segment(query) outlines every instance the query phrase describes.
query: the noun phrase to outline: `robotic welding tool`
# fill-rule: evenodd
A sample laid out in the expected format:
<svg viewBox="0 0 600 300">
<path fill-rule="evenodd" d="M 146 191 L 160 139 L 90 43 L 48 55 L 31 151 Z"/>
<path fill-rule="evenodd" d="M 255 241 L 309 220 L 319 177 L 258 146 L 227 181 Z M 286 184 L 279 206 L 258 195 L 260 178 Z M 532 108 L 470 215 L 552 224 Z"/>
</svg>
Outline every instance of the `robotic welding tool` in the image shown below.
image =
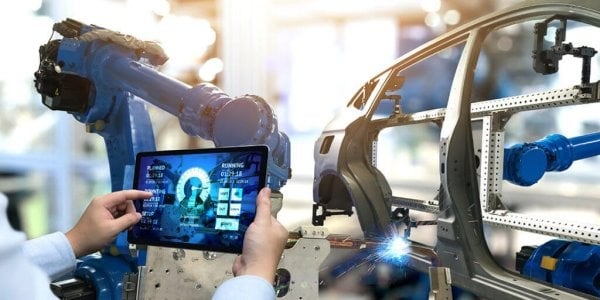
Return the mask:
<svg viewBox="0 0 600 300">
<path fill-rule="evenodd" d="M 567 19 L 563 16 L 554 16 L 535 24 L 535 35 L 536 37 L 534 45 L 533 56 L 534 60 L 533 65 L 534 70 L 543 75 L 555 73 L 559 70 L 559 62 L 564 55 L 572 55 L 575 57 L 582 58 L 582 64 L 581 83 L 583 88 L 589 88 L 590 81 L 591 59 L 597 52 L 594 48 L 583 46 L 579 47 L 575 47 L 570 43 L 565 43 L 567 27 Z M 548 26 L 554 19 L 558 21 L 559 25 L 555 32 L 555 44 L 548 49 L 544 49 L 544 42 L 547 32 Z"/>
<path fill-rule="evenodd" d="M 109 161 L 112 191 L 131 188 L 136 153 L 143 151 L 154 151 L 156 147 L 152 125 L 145 101 L 178 117 L 183 131 L 190 135 L 213 141 L 216 147 L 263 144 L 269 146 L 270 154 L 268 165 L 268 184 L 276 196 L 291 176 L 290 161 L 290 145 L 288 137 L 278 130 L 277 119 L 272 109 L 266 101 L 258 96 L 247 95 L 233 99 L 215 86 L 207 83 L 191 86 L 160 73 L 156 68 L 168 60 L 160 45 L 154 42 L 144 41 L 94 25 L 87 25 L 72 19 L 54 24 L 53 31 L 59 33 L 64 38 L 51 40 L 39 49 L 40 63 L 35 75 L 35 87 L 42 96 L 42 103 L 51 109 L 65 111 L 73 115 L 75 119 L 86 125 L 87 131 L 97 133 L 104 138 Z M 78 267 L 74 275 L 93 283 L 97 299 L 121 299 L 125 292 L 124 278 L 138 272 L 138 267 L 146 264 L 146 251 L 138 249 L 130 249 L 124 232 L 117 237 L 114 244 L 107 248 L 100 257 L 86 256 Z M 78 288 L 70 285 L 68 289 L 55 288 L 59 290 L 72 291 Z"/>
</svg>

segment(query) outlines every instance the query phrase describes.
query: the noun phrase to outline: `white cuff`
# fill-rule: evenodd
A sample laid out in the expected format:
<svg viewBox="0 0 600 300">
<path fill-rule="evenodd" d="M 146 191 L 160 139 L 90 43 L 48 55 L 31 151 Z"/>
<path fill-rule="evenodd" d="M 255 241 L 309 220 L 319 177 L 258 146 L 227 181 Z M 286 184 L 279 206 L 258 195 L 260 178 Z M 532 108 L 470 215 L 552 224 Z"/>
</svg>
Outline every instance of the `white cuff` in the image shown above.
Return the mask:
<svg viewBox="0 0 600 300">
<path fill-rule="evenodd" d="M 248 300 L 258 299 L 262 300 L 267 299 L 275 299 L 275 291 L 272 285 L 268 281 L 261 277 L 252 275 L 244 275 L 236 277 L 227 280 L 220 285 L 215 292 L 211 300 L 249 299 Z"/>
</svg>

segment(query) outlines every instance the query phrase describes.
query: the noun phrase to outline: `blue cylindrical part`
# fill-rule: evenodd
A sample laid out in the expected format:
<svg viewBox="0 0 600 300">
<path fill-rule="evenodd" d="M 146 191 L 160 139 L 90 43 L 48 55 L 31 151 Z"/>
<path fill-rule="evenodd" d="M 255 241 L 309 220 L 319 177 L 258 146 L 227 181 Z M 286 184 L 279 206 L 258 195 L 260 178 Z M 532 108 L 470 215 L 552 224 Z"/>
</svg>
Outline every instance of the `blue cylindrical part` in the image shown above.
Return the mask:
<svg viewBox="0 0 600 300">
<path fill-rule="evenodd" d="M 518 185 L 527 186 L 534 184 L 542 177 L 545 172 L 547 163 L 546 155 L 544 151 L 532 144 L 527 143 L 515 146 L 505 149 L 504 154 L 504 165 L 503 178 Z"/>
<path fill-rule="evenodd" d="M 534 184 L 540 179 L 546 171 L 562 171 L 568 169 L 574 161 L 595 156 L 600 154 L 600 133 L 593 133 L 569 139 L 559 134 L 553 134 L 533 143 L 518 144 L 509 148 L 505 148 L 504 159 L 504 179 L 509 181 L 518 185 L 527 186 Z"/>
<path fill-rule="evenodd" d="M 572 147 L 573 159 L 576 160 L 587 158 L 598 155 L 600 154 L 600 133 L 593 133 L 585 135 L 571 138 L 570 140 Z"/>
<path fill-rule="evenodd" d="M 137 96 L 169 113 L 177 116 L 179 113 L 181 102 L 191 87 L 191 86 L 163 74 L 148 65 L 140 63 L 127 55 L 115 47 L 105 47 L 106 51 L 99 52 L 95 55 L 103 64 L 96 63 L 93 67 L 97 69 L 98 78 L 96 79 L 110 87 L 116 87 L 128 91 Z M 199 101 L 203 99 L 196 99 Z"/>
<path fill-rule="evenodd" d="M 574 160 L 573 158 L 572 145 L 568 139 L 562 135 L 558 134 L 553 134 L 545 137 L 545 138 L 534 143 L 536 145 L 544 151 L 547 157 L 546 171 L 561 171 L 566 169 L 570 167 Z"/>
</svg>

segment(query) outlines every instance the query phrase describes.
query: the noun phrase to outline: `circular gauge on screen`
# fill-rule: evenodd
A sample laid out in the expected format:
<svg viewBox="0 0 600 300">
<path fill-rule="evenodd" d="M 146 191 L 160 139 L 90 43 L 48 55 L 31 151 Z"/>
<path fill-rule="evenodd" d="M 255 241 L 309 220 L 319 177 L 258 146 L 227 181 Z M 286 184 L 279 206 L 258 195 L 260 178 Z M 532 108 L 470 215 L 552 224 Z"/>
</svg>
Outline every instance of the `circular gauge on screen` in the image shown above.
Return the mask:
<svg viewBox="0 0 600 300">
<path fill-rule="evenodd" d="M 187 170 L 182 174 L 177 182 L 176 189 L 177 200 L 188 203 L 191 205 L 195 205 L 195 199 L 200 199 L 204 202 L 210 194 L 210 182 L 208 174 L 201 168 L 194 167 Z"/>
</svg>

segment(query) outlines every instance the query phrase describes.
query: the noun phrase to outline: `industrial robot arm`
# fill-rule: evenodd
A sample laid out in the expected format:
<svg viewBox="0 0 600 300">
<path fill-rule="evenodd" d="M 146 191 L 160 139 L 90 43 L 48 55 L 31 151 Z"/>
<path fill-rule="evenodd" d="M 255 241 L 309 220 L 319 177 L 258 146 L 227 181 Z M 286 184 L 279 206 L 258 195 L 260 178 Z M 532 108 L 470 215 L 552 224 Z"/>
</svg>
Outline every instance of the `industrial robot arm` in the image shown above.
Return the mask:
<svg viewBox="0 0 600 300">
<path fill-rule="evenodd" d="M 213 141 L 216 147 L 253 144 L 267 144 L 271 152 L 269 167 L 269 185 L 275 191 L 279 190 L 291 176 L 289 138 L 279 131 L 275 114 L 267 102 L 258 96 L 250 95 L 232 98 L 213 85 L 204 83 L 192 87 L 157 71 L 155 67 L 163 64 L 168 59 L 158 44 L 141 40 L 93 25 L 86 25 L 71 19 L 54 24 L 53 30 L 65 37 L 61 40 L 53 40 L 40 47 L 40 66 L 35 75 L 35 84 L 43 99 L 43 103 L 51 109 L 68 111 L 79 121 L 86 124 L 88 131 L 98 133 L 105 139 L 110 163 L 113 190 L 123 189 L 124 166 L 132 165 L 136 152 L 155 149 L 154 138 L 145 108 L 134 95 L 178 117 L 182 128 L 187 134 Z"/>
<path fill-rule="evenodd" d="M 599 155 L 600 153 L 600 133 L 592 133 L 586 135 L 575 137 L 569 139 L 562 135 L 558 134 L 553 134 L 533 143 L 527 143 L 517 144 L 505 149 L 504 156 L 504 179 L 521 186 L 529 186 L 538 182 L 542 177 L 546 171 L 562 171 L 568 169 L 574 161 Z"/>
<path fill-rule="evenodd" d="M 49 109 L 66 111 L 86 126 L 87 131 L 99 134 L 105 141 L 110 167 L 112 191 L 131 187 L 132 172 L 136 154 L 141 151 L 152 151 L 156 148 L 152 126 L 145 102 L 150 103 L 165 111 L 178 117 L 183 131 L 192 136 L 197 136 L 214 142 L 216 147 L 225 146 L 263 144 L 269 146 L 268 183 L 275 195 L 291 176 L 290 161 L 290 144 L 287 136 L 279 131 L 276 116 L 267 102 L 258 96 L 248 95 L 232 98 L 215 86 L 207 83 L 191 86 L 163 74 L 155 69 L 168 59 L 159 45 L 93 25 L 87 25 L 71 19 L 54 24 L 53 31 L 59 33 L 64 38 L 52 40 L 40 47 L 40 65 L 35 74 L 35 87 L 42 96 L 42 101 Z M 93 283 L 93 292 L 97 299 L 121 299 L 126 290 L 124 284 L 130 274 L 138 272 L 138 266 L 145 266 L 145 251 L 130 251 L 126 236 L 123 232 L 117 238 L 114 244 L 100 257 L 86 256 L 75 272 L 75 276 L 88 282 L 54 284 L 52 289 L 63 295 L 74 293 L 81 294 L 81 290 L 90 290 L 89 282 Z"/>
</svg>

